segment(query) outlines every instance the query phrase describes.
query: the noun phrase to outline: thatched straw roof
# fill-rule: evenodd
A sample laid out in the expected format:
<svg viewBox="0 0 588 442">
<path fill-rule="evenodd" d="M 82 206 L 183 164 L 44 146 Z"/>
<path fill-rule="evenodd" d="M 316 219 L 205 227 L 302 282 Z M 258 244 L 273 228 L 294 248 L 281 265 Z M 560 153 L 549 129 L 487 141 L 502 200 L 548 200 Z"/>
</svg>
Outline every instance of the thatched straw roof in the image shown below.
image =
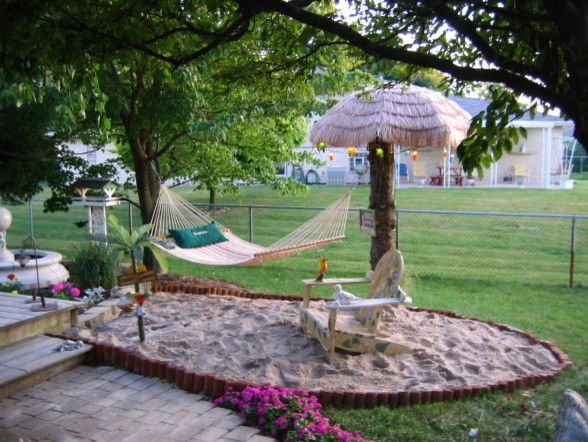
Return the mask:
<svg viewBox="0 0 588 442">
<path fill-rule="evenodd" d="M 340 101 L 315 123 L 310 133 L 310 141 L 314 143 L 325 143 L 331 146 L 359 146 L 377 140 L 407 147 L 433 147 L 456 146 L 465 138 L 469 127 L 471 116 L 452 101 L 437 92 L 411 85 L 377 89 L 366 93 L 349 95 Z"/>
</svg>

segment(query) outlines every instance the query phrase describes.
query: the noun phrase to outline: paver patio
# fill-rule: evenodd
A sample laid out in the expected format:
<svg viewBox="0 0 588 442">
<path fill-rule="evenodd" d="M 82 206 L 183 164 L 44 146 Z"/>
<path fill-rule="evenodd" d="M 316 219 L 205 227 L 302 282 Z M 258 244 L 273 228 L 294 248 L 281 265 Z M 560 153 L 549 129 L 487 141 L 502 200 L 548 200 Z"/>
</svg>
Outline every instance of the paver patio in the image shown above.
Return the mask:
<svg viewBox="0 0 588 442">
<path fill-rule="evenodd" d="M 242 419 L 229 410 L 215 406 L 206 398 L 197 394 L 188 393 L 162 381 L 144 377 L 106 366 L 91 367 L 80 366 L 37 385 L 0 400 L 0 430 L 9 430 L 36 441 L 99 441 L 111 442 L 188 441 L 233 442 L 237 441 L 256 442 L 269 442 L 275 439 L 261 435 L 257 429 L 243 425 Z"/>
</svg>

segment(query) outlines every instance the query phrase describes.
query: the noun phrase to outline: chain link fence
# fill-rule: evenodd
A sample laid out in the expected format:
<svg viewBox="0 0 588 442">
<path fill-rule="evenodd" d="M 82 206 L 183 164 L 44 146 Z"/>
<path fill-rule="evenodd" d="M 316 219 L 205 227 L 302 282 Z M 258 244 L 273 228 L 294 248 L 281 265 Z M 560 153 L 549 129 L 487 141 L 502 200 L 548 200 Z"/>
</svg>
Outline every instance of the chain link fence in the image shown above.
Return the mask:
<svg viewBox="0 0 588 442">
<path fill-rule="evenodd" d="M 544 287 L 588 287 L 588 216 L 460 212 L 419 210 L 398 210 L 398 245 L 404 256 L 408 275 L 422 279 L 433 279 L 486 285 L 511 284 L 540 285 Z M 211 216 L 243 239 L 267 246 L 282 238 L 316 214 L 322 208 L 305 206 L 223 205 L 194 204 L 202 209 L 210 211 Z M 78 223 L 87 219 L 87 211 L 82 207 L 72 207 L 68 213 L 44 214 L 39 200 L 31 206 L 12 206 L 14 222 L 8 233 L 9 247 L 18 248 L 23 239 L 34 234 L 38 247 L 58 251 L 68 255 L 73 246 L 87 238 L 87 227 Z M 359 209 L 351 208 L 348 219 L 345 240 L 324 246 L 334 273 L 329 272 L 332 277 L 361 276 L 369 266 L 371 237 L 359 230 Z M 308 251 L 277 264 L 288 270 L 297 271 L 296 275 L 313 273 L 316 266 L 316 251 Z M 135 207 L 131 211 L 125 204 L 109 209 L 123 221 L 132 213 L 135 227 L 141 223 Z"/>
<path fill-rule="evenodd" d="M 421 278 L 429 277 L 459 279 L 466 282 L 494 284 L 499 283 L 588 287 L 588 216 L 410 210 L 398 210 L 398 247 L 403 253 L 408 271 L 414 276 Z M 270 245 L 316 214 L 320 208 L 301 206 L 215 205 L 210 216 L 244 239 L 264 245 Z M 340 273 L 336 276 L 357 275 L 358 270 L 368 267 L 371 238 L 359 230 L 359 209 L 352 208 L 348 219 L 346 240 L 326 246 L 329 261 L 335 264 Z M 209 209 L 209 205 L 195 204 L 201 208 Z M 310 254 L 309 260 L 317 256 Z"/>
</svg>

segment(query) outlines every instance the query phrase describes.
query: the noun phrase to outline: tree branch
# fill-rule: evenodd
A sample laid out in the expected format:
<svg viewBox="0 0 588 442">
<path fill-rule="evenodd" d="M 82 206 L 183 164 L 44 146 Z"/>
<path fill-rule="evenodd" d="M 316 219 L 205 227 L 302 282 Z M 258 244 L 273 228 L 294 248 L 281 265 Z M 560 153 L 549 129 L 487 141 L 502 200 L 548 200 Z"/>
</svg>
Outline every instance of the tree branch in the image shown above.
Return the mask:
<svg viewBox="0 0 588 442">
<path fill-rule="evenodd" d="M 156 151 L 150 156 L 147 159 L 147 161 L 153 161 L 157 159 L 167 152 L 175 143 L 177 141 L 186 135 L 187 135 L 187 131 L 183 131 L 179 132 L 172 136 L 163 147 Z"/>
<path fill-rule="evenodd" d="M 475 68 L 468 66 L 461 66 L 451 61 L 434 55 L 378 44 L 346 25 L 324 16 L 310 12 L 291 3 L 280 0 L 259 0 L 254 2 L 256 7 L 261 7 L 267 12 L 276 12 L 294 19 L 310 26 L 323 30 L 339 37 L 346 41 L 351 45 L 361 49 L 370 55 L 435 69 L 446 73 L 465 81 L 476 81 L 502 83 L 520 92 L 546 101 L 556 106 L 566 107 L 564 98 L 551 90 L 521 75 L 512 72 L 495 69 Z M 252 0 L 241 0 L 241 4 L 248 4 Z"/>
</svg>

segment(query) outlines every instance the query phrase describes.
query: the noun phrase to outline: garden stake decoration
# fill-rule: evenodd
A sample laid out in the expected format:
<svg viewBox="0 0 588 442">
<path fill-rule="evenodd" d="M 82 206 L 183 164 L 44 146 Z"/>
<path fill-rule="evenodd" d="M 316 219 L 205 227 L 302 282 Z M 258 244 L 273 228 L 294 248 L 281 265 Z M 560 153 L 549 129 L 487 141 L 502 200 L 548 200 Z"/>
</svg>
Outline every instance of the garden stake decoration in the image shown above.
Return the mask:
<svg viewBox="0 0 588 442">
<path fill-rule="evenodd" d="M 23 269 L 31 258 L 27 251 L 32 250 L 35 261 L 36 279 L 37 283 L 33 288 L 33 297 L 31 310 L 36 312 L 41 311 L 53 311 L 58 309 L 58 306 L 56 302 L 47 302 L 43 292 L 40 293 L 41 301 L 40 305 L 36 302 L 38 291 L 40 286 L 38 256 L 36 242 L 33 237 L 28 237 L 23 241 L 19 257 L 19 262 Z"/>
<path fill-rule="evenodd" d="M 326 272 L 328 269 L 328 261 L 322 250 L 317 252 L 319 253 L 318 260 L 318 270 L 319 274 L 317 276 L 315 280 L 318 281 L 322 281 Z"/>
<path fill-rule="evenodd" d="M 152 293 L 150 291 L 146 291 L 143 293 L 135 293 L 127 292 L 126 295 L 127 299 L 131 299 L 135 301 L 137 305 L 135 312 L 137 319 L 139 335 L 139 339 L 141 343 L 145 341 L 144 322 L 145 313 L 142 307 L 146 299 L 150 297 Z"/>
</svg>

